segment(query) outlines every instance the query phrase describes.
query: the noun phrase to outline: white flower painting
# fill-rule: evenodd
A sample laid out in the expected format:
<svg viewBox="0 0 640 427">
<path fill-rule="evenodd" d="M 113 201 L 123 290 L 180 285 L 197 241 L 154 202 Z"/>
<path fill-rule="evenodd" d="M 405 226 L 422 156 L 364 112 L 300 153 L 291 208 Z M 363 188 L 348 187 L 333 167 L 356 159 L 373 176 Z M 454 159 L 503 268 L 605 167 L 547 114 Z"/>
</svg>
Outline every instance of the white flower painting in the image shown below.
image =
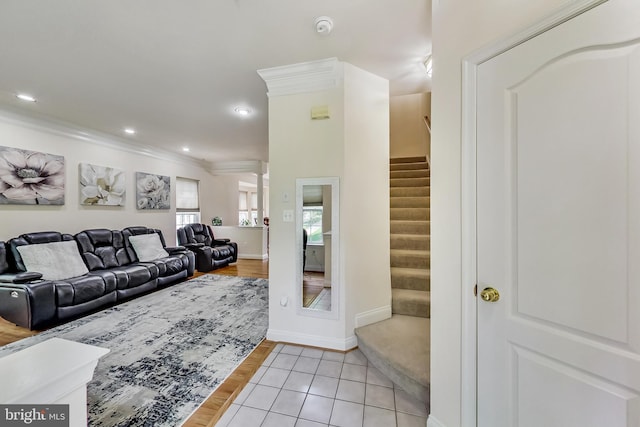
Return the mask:
<svg viewBox="0 0 640 427">
<path fill-rule="evenodd" d="M 124 171 L 114 168 L 94 165 L 86 163 L 79 163 L 80 197 L 80 204 L 85 205 L 124 206 L 125 202 L 125 175 Z"/>
<path fill-rule="evenodd" d="M 64 157 L 55 155 L 8 147 L 0 146 L 0 204 L 64 205 L 65 196 L 64 190 L 65 176 Z"/>
<path fill-rule="evenodd" d="M 140 172 L 136 172 L 136 197 L 137 209 L 170 209 L 170 177 L 166 176 L 150 174 Z"/>
</svg>

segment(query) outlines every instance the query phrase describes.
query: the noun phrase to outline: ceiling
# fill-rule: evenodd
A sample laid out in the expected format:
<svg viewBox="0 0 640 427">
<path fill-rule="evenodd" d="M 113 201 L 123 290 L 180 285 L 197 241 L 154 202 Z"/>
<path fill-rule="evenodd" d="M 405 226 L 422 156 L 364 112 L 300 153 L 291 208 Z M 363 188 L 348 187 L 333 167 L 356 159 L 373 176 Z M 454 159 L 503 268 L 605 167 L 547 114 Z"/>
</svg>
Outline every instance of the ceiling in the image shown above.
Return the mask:
<svg viewBox="0 0 640 427">
<path fill-rule="evenodd" d="M 255 70 L 334 57 L 390 80 L 391 96 L 430 91 L 430 82 L 421 63 L 431 51 L 431 0 L 326 0 L 320 1 L 292 0 L 3 0 L 0 6 L 0 107 L 36 116 L 51 118 L 141 144 L 183 155 L 182 147 L 189 146 L 189 156 L 211 162 L 246 160 L 268 160 L 268 131 L 266 86 Z M 335 26 L 330 35 L 322 35 L 315 32 L 314 19 L 322 14 L 331 17 Z M 34 104 L 16 99 L 18 92 L 28 92 L 38 100 Z M 239 106 L 248 107 L 252 113 L 242 118 L 233 109 Z M 124 135 L 124 127 L 136 128 L 136 135 Z"/>
</svg>

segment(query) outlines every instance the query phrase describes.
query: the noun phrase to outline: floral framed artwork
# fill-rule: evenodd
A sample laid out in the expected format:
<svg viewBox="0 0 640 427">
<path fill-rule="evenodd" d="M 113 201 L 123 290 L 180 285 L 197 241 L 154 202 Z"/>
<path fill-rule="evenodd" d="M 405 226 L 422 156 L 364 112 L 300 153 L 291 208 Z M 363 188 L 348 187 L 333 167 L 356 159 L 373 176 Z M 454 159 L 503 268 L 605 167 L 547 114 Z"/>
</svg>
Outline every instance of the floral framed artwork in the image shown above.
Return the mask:
<svg viewBox="0 0 640 427">
<path fill-rule="evenodd" d="M 143 210 L 146 209 L 170 209 L 170 177 L 166 176 L 151 174 L 140 172 L 136 172 L 136 199 L 137 209 Z"/>
<path fill-rule="evenodd" d="M 64 157 L 56 155 L 10 147 L 0 146 L 0 204 L 54 205 L 64 205 L 65 199 L 65 166 Z"/>
<path fill-rule="evenodd" d="M 116 168 L 94 165 L 86 163 L 79 163 L 79 179 L 80 205 L 120 206 L 124 206 L 125 202 L 125 171 Z"/>
</svg>

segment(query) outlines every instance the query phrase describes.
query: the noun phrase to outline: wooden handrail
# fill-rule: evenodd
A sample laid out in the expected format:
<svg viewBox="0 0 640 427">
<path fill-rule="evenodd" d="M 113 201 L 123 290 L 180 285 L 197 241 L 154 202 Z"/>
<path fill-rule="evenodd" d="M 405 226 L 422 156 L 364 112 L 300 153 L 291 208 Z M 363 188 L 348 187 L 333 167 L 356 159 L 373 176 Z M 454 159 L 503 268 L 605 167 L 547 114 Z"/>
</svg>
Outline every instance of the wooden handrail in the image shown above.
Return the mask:
<svg viewBox="0 0 640 427">
<path fill-rule="evenodd" d="M 429 117 L 425 115 L 424 117 L 424 121 L 428 131 L 429 131 L 429 135 L 431 132 L 431 124 L 430 119 Z"/>
<path fill-rule="evenodd" d="M 431 122 L 429 116 L 425 115 L 424 118 L 424 122 L 427 129 L 429 133 L 429 138 L 430 140 L 431 130 Z M 426 157 L 429 168 L 431 168 L 430 151 L 430 143 L 429 141 L 429 146 L 427 150 L 427 154 Z"/>
</svg>

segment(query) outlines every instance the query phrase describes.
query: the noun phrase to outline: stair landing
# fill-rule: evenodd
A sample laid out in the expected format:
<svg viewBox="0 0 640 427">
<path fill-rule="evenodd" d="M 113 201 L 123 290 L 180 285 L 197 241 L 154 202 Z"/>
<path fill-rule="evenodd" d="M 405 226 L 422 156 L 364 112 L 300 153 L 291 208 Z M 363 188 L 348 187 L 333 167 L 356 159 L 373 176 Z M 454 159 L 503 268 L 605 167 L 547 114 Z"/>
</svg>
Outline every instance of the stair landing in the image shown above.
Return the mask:
<svg viewBox="0 0 640 427">
<path fill-rule="evenodd" d="M 406 392 L 429 405 L 430 377 L 430 318 L 400 315 L 394 315 L 389 319 L 355 329 L 359 348 L 371 363 L 396 384 L 403 388 Z"/>
</svg>

